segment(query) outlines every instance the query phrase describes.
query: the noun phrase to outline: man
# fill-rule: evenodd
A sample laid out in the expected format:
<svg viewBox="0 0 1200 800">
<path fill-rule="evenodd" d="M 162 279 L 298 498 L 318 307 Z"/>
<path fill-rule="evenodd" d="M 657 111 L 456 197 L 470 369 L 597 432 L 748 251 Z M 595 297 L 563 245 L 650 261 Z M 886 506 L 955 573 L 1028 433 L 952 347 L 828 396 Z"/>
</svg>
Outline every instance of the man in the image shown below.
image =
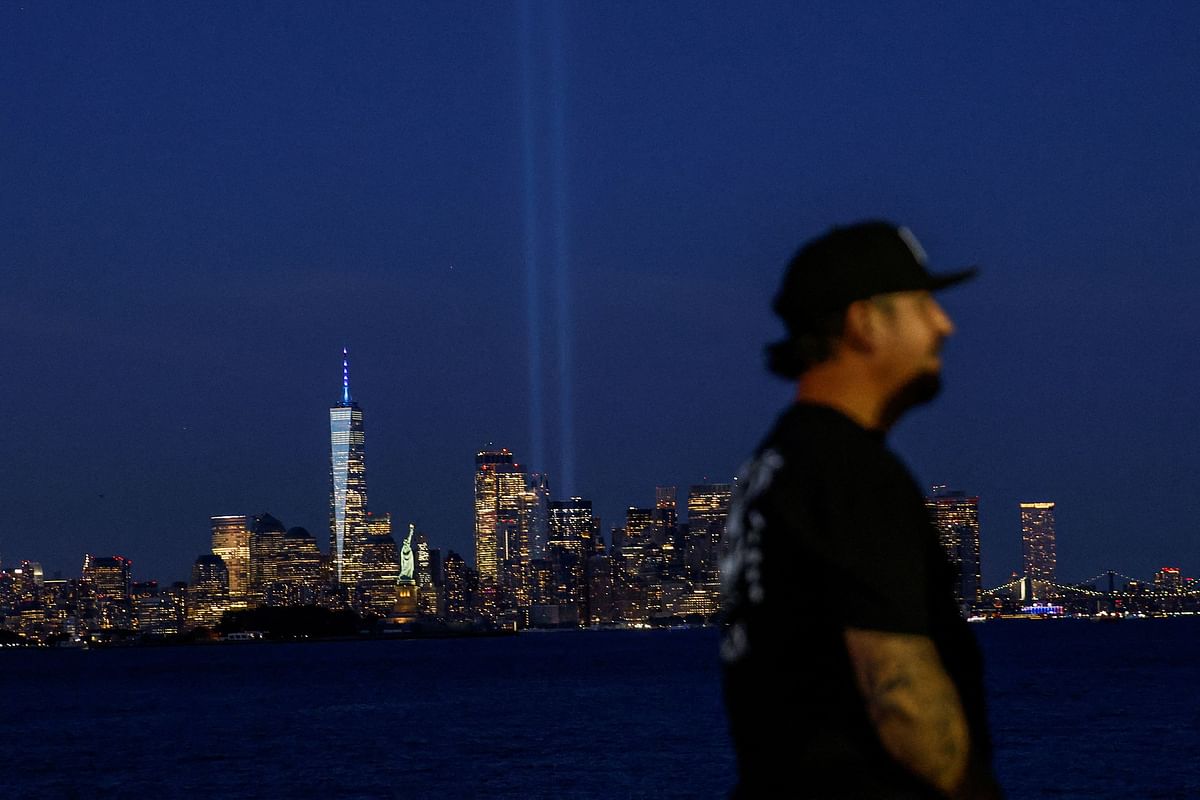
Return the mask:
<svg viewBox="0 0 1200 800">
<path fill-rule="evenodd" d="M 881 222 L 867 222 L 836 229 L 804 246 L 791 261 L 773 307 L 788 328 L 788 338 L 767 348 L 771 371 L 798 382 L 796 401 L 781 417 L 739 479 L 728 527 L 729 546 L 722 570 L 727 601 L 727 625 L 722 646 L 727 707 L 741 775 L 735 797 L 904 798 L 999 798 L 992 773 L 978 649 L 953 597 L 953 573 L 926 512 L 923 495 L 902 463 L 885 446 L 885 433 L 908 408 L 932 399 L 939 390 L 942 344 L 955 327 L 930 293 L 972 277 L 974 269 L 937 277 L 926 270 L 924 251 L 907 229 Z"/>
</svg>

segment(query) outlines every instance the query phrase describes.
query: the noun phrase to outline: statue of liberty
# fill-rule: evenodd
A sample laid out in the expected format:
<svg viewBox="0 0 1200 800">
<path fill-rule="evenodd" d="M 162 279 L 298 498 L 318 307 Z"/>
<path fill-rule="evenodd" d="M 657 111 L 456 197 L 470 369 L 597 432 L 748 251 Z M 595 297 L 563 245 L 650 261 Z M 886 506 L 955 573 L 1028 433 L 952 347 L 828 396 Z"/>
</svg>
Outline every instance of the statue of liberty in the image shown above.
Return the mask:
<svg viewBox="0 0 1200 800">
<path fill-rule="evenodd" d="M 400 571 L 395 585 L 396 602 L 388 618 L 388 623 L 401 625 L 416 622 L 419 616 L 418 603 L 418 588 L 413 578 L 414 570 L 414 557 L 411 544 L 415 528 L 415 524 L 410 524 L 408 536 L 404 539 L 400 553 Z"/>
<path fill-rule="evenodd" d="M 411 582 L 413 579 L 414 565 L 414 558 L 411 546 L 411 541 L 413 537 L 415 527 L 415 523 L 410 523 L 408 535 L 403 542 L 400 556 L 401 562 L 401 566 L 399 578 L 400 582 Z"/>
</svg>

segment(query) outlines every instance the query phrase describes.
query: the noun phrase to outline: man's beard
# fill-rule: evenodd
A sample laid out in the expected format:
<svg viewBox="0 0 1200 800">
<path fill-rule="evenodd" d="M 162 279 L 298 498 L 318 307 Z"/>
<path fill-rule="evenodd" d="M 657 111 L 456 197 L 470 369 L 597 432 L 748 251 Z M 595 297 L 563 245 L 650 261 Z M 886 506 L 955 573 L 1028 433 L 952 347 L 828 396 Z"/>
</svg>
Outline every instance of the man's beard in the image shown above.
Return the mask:
<svg viewBox="0 0 1200 800">
<path fill-rule="evenodd" d="M 941 380 L 940 371 L 930 371 L 915 376 L 892 395 L 885 404 L 882 416 L 886 428 L 895 423 L 904 412 L 915 406 L 929 402 L 937 396 L 941 388 Z"/>
</svg>

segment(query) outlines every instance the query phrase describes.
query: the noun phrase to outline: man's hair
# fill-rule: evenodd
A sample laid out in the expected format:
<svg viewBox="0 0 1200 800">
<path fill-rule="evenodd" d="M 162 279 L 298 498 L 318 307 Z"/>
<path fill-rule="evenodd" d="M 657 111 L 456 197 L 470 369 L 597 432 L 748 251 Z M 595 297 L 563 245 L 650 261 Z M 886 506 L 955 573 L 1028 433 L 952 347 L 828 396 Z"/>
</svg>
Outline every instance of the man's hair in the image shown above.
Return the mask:
<svg viewBox="0 0 1200 800">
<path fill-rule="evenodd" d="M 767 368 L 771 373 L 789 380 L 795 380 L 812 367 L 829 359 L 833 354 L 835 346 L 844 332 L 845 308 L 835 313 L 824 315 L 813 321 L 807 330 L 792 332 L 788 338 L 771 344 L 766 347 Z"/>
<path fill-rule="evenodd" d="M 789 380 L 797 379 L 812 367 L 831 358 L 844 332 L 846 308 L 816 318 L 805 331 L 793 331 L 788 338 L 771 344 L 766 347 L 767 368 L 771 373 Z M 890 316 L 895 310 L 893 298 L 885 294 L 868 298 L 872 304 Z"/>
</svg>

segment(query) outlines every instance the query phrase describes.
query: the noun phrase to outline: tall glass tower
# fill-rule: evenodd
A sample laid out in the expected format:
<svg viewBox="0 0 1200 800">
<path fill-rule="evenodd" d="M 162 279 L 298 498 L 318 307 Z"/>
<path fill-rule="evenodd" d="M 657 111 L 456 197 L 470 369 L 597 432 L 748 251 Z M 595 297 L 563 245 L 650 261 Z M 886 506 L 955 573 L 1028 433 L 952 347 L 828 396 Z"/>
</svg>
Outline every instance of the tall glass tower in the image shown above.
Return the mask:
<svg viewBox="0 0 1200 800">
<path fill-rule="evenodd" d="M 365 474 L 365 441 L 362 410 L 351 398 L 349 387 L 348 351 L 343 348 L 343 387 L 341 399 L 329 412 L 331 441 L 330 552 L 334 581 L 354 587 L 361 569 L 361 541 L 364 537 L 367 502 Z"/>
<path fill-rule="evenodd" d="M 937 530 L 940 542 L 956 572 L 955 595 L 961 611 L 965 616 L 982 604 L 982 587 L 980 561 L 979 497 L 950 489 L 944 485 L 934 485 L 930 496 L 926 500 L 926 507 Z"/>
<path fill-rule="evenodd" d="M 492 586 L 499 585 L 503 562 L 514 554 L 509 551 L 518 549 L 518 525 L 521 496 L 525 490 L 525 477 L 508 449 L 479 451 L 476 456 L 475 481 L 475 559 L 481 582 L 488 581 Z"/>
<path fill-rule="evenodd" d="M 1055 502 L 1022 502 L 1020 506 L 1022 537 L 1022 556 L 1024 575 L 1030 580 L 1033 598 L 1040 600 L 1051 594 L 1046 584 L 1056 581 L 1056 557 Z"/>
</svg>

